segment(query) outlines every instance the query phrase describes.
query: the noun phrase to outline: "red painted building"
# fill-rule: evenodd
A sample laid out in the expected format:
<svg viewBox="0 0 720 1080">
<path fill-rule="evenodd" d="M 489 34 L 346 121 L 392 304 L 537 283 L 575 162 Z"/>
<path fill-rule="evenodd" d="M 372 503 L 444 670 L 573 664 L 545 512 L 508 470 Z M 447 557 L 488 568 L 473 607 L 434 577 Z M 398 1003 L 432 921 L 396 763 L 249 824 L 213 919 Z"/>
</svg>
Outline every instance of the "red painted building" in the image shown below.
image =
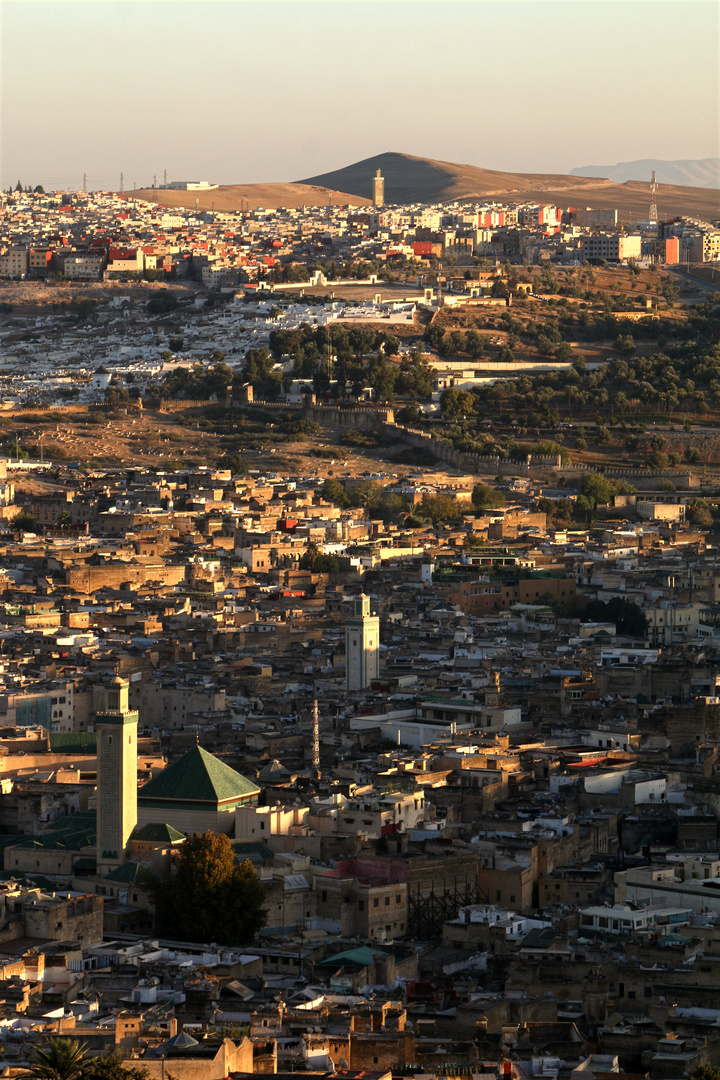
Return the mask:
<svg viewBox="0 0 720 1080">
<path fill-rule="evenodd" d="M 665 263 L 668 265 L 674 265 L 679 263 L 679 237 L 665 238 Z"/>
</svg>

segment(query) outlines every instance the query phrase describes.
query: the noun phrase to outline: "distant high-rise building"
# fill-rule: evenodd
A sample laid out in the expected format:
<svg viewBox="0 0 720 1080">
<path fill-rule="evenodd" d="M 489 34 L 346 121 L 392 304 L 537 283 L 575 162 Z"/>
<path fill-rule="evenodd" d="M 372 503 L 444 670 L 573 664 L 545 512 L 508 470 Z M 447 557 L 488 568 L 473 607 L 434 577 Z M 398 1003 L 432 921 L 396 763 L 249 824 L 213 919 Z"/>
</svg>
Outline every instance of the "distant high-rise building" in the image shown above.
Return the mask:
<svg viewBox="0 0 720 1080">
<path fill-rule="evenodd" d="M 129 684 L 117 676 L 107 689 L 107 704 L 105 710 L 97 714 L 95 725 L 97 737 L 97 832 L 96 853 L 99 873 L 107 872 L 123 862 L 129 838 L 137 822 L 137 736 L 138 712 L 129 710 L 128 696 Z"/>
<path fill-rule="evenodd" d="M 384 178 L 382 177 L 380 169 L 378 169 L 372 183 L 372 199 L 374 207 L 379 208 L 384 205 Z"/>
<path fill-rule="evenodd" d="M 357 691 L 369 687 L 372 680 L 378 677 L 379 669 L 379 617 L 370 615 L 370 598 L 362 593 L 354 602 L 354 613 L 346 622 L 345 642 L 346 648 L 346 687 L 348 691 Z"/>
</svg>

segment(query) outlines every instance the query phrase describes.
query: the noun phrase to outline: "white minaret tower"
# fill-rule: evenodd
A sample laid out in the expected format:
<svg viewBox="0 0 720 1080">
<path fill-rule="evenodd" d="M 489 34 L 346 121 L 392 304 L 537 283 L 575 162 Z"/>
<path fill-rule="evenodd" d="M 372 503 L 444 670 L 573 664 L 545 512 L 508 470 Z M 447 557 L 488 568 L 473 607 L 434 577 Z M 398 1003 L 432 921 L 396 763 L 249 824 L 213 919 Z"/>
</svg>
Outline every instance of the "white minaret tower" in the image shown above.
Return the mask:
<svg viewBox="0 0 720 1080">
<path fill-rule="evenodd" d="M 124 862 L 128 841 L 137 821 L 137 736 L 138 712 L 129 710 L 128 696 L 129 684 L 117 676 L 107 689 L 107 705 L 105 711 L 96 715 L 95 728 L 97 735 L 97 831 L 96 852 L 98 873 L 105 873 Z"/>
<path fill-rule="evenodd" d="M 346 690 L 355 691 L 367 688 L 379 672 L 379 617 L 370 615 L 370 598 L 362 593 L 354 602 L 354 614 L 346 620 L 345 642 L 346 648 Z"/>
</svg>

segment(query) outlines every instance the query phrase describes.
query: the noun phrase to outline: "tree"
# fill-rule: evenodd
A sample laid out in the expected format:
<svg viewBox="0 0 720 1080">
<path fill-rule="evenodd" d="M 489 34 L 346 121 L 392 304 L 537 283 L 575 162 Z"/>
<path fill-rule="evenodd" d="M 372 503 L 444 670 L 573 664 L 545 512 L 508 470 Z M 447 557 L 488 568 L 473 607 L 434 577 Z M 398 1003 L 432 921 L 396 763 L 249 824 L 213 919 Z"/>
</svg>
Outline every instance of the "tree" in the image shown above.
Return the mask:
<svg viewBox="0 0 720 1080">
<path fill-rule="evenodd" d="M 378 482 L 368 479 L 366 479 L 353 488 L 349 496 L 350 505 L 356 507 L 363 507 L 367 509 L 372 509 L 378 504 L 382 496 L 382 487 Z"/>
<path fill-rule="evenodd" d="M 236 945 L 249 942 L 266 923 L 265 894 L 249 859 L 237 867 L 230 839 L 224 834 L 210 831 L 187 839 L 180 848 L 169 881 L 156 884 L 156 911 L 162 931 L 182 940 L 204 943 L 214 942 L 224 945 Z"/>
<path fill-rule="evenodd" d="M 342 484 L 337 479 L 331 478 L 327 478 L 322 489 L 322 495 L 325 500 L 341 507 L 347 507 L 349 504 L 349 499 Z"/>
<path fill-rule="evenodd" d="M 641 638 L 645 636 L 647 631 L 647 620 L 645 615 L 635 603 L 626 599 L 616 597 L 607 602 L 595 600 L 588 602 L 581 616 L 583 622 L 597 622 L 610 621 L 615 623 L 618 634 Z"/>
<path fill-rule="evenodd" d="M 82 1080 L 149 1080 L 147 1069 L 140 1067 L 133 1067 L 118 1053 L 111 1053 L 98 1057 L 89 1058 L 85 1060 L 82 1072 Z M 171 1077 L 169 1071 L 167 1076 Z"/>
<path fill-rule="evenodd" d="M 536 344 L 539 355 L 545 357 L 549 357 L 553 351 L 553 344 L 547 336 L 542 334 L 538 336 Z"/>
<path fill-rule="evenodd" d="M 636 347 L 634 339 L 632 335 L 618 335 L 614 343 L 614 348 L 626 355 L 631 355 L 636 351 Z"/>
<path fill-rule="evenodd" d="M 381 357 L 377 357 L 370 365 L 367 377 L 367 382 L 374 390 L 379 401 L 392 401 L 396 376 L 395 370 Z"/>
<path fill-rule="evenodd" d="M 486 340 L 474 330 L 470 330 L 466 335 L 465 342 L 465 348 L 471 358 L 476 359 L 481 356 L 486 346 Z"/>
<path fill-rule="evenodd" d="M 442 414 L 443 418 L 450 419 L 458 419 L 464 416 L 473 414 L 475 401 L 474 397 L 470 392 L 461 390 L 457 387 L 450 387 L 442 392 L 440 399 Z"/>
<path fill-rule="evenodd" d="M 690 524 L 702 528 L 710 528 L 713 523 L 713 519 L 707 504 L 702 500 L 694 500 L 687 506 L 687 519 Z"/>
<path fill-rule="evenodd" d="M 460 517 L 464 511 L 459 502 L 451 497 L 447 496 L 432 496 L 424 494 L 418 510 L 420 517 L 430 521 L 435 526 L 447 520 L 454 520 Z"/>
<path fill-rule="evenodd" d="M 614 485 L 600 473 L 594 473 L 584 475 L 581 486 L 581 493 L 591 502 L 592 508 L 599 504 L 606 504 L 610 502 L 615 492 Z"/>
<path fill-rule="evenodd" d="M 697 1067 L 688 1074 L 687 1080 L 720 1080 L 720 1068 L 705 1064 Z"/>
<path fill-rule="evenodd" d="M 434 371 L 419 352 L 415 352 L 410 359 L 404 358 L 401 362 L 398 376 L 395 387 L 398 393 L 408 395 L 414 400 L 422 400 L 429 399 L 432 393 Z"/>
<path fill-rule="evenodd" d="M 9 521 L 10 526 L 13 531 L 35 532 L 37 529 L 37 522 L 33 515 L 28 510 L 23 510 L 14 515 Z"/>
<path fill-rule="evenodd" d="M 28 1069 L 20 1074 L 20 1080 L 82 1080 L 87 1045 L 70 1038 L 51 1037 L 43 1044 L 33 1047 L 30 1053 L 30 1064 Z"/>
<path fill-rule="evenodd" d="M 230 468 L 232 476 L 246 476 L 249 472 L 249 464 L 241 455 L 235 454 L 228 454 L 222 460 L 220 464 L 226 468 Z"/>
<path fill-rule="evenodd" d="M 397 422 L 401 424 L 411 424 L 419 422 L 421 419 L 421 414 L 419 409 L 414 405 L 407 405 L 396 411 L 395 416 Z"/>
<path fill-rule="evenodd" d="M 148 301 L 147 308 L 150 315 L 161 314 L 166 314 L 175 310 L 178 306 L 178 302 L 176 298 L 172 293 L 162 292 L 155 295 Z"/>
<path fill-rule="evenodd" d="M 496 508 L 504 506 L 506 502 L 505 496 L 501 492 L 489 485 L 481 483 L 473 487 L 472 496 L 472 502 L 473 506 L 479 509 L 485 509 Z"/>
</svg>

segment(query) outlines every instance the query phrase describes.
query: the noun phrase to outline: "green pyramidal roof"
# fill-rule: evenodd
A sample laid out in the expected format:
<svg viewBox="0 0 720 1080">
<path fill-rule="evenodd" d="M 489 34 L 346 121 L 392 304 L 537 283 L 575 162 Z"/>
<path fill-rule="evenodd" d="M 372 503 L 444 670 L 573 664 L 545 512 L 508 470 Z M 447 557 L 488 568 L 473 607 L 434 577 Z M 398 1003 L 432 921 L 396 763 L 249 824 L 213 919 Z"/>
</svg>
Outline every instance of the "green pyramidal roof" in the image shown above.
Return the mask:
<svg viewBox="0 0 720 1080">
<path fill-rule="evenodd" d="M 173 842 L 185 839 L 185 835 L 166 823 L 149 823 L 141 827 L 136 826 L 130 839 L 152 842 Z"/>
<path fill-rule="evenodd" d="M 139 885 L 150 882 L 154 880 L 154 875 L 143 865 L 133 861 L 129 861 L 120 865 L 105 875 L 103 876 L 108 880 L 122 883 Z"/>
<path fill-rule="evenodd" d="M 138 790 L 138 802 L 161 799 L 215 803 L 258 794 L 260 790 L 258 786 L 197 745 Z"/>
</svg>

